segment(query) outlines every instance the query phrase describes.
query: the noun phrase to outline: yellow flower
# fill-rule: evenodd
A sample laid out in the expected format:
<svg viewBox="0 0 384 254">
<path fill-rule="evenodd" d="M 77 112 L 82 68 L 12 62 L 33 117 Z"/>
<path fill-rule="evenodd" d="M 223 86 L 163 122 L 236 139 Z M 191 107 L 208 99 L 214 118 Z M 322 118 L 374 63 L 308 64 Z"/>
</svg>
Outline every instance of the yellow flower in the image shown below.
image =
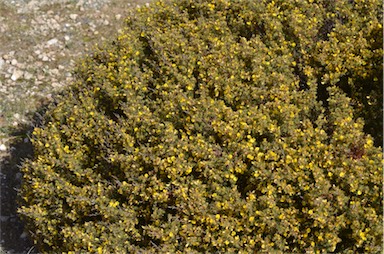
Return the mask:
<svg viewBox="0 0 384 254">
<path fill-rule="evenodd" d="M 119 202 L 117 201 L 110 201 L 109 204 L 110 207 L 117 207 L 119 204 Z"/>
</svg>

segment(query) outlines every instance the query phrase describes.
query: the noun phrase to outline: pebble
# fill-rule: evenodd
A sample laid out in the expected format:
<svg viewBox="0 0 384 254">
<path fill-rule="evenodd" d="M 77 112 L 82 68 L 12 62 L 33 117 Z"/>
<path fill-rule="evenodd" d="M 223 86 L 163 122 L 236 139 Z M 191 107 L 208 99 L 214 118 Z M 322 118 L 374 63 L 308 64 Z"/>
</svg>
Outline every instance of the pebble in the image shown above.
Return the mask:
<svg viewBox="0 0 384 254">
<path fill-rule="evenodd" d="M 34 10 L 38 10 L 39 6 L 38 5 L 39 1 L 34 0 L 30 1 L 27 5 L 27 7 Z"/>
<path fill-rule="evenodd" d="M 25 231 L 23 231 L 23 232 L 20 236 L 21 239 L 24 239 L 28 237 L 28 233 Z"/>
<path fill-rule="evenodd" d="M 4 152 L 7 151 L 7 147 L 3 144 L 0 144 L 0 151 Z"/>
<path fill-rule="evenodd" d="M 27 72 L 24 73 L 24 77 L 26 80 L 30 80 L 33 76 L 31 73 Z"/>
<path fill-rule="evenodd" d="M 8 60 L 14 56 L 15 52 L 16 51 L 10 51 L 9 53 L 8 51 L 8 54 L 6 54 L 2 57 L 6 60 Z"/>
<path fill-rule="evenodd" d="M 51 83 L 52 87 L 57 88 L 61 87 L 60 83 L 56 82 L 52 82 L 52 85 Z"/>
<path fill-rule="evenodd" d="M 11 79 L 11 80 L 16 81 L 23 76 L 24 72 L 18 69 L 15 69 L 12 74 Z"/>
<path fill-rule="evenodd" d="M 50 46 L 55 44 L 59 41 L 58 40 L 57 38 L 54 38 L 48 41 L 47 42 L 48 45 Z"/>
<path fill-rule="evenodd" d="M 78 14 L 71 14 L 69 15 L 72 20 L 76 20 L 78 16 Z"/>
<path fill-rule="evenodd" d="M 55 68 L 56 69 L 51 69 L 51 73 L 55 75 L 59 75 L 60 72 L 59 69 Z"/>
</svg>

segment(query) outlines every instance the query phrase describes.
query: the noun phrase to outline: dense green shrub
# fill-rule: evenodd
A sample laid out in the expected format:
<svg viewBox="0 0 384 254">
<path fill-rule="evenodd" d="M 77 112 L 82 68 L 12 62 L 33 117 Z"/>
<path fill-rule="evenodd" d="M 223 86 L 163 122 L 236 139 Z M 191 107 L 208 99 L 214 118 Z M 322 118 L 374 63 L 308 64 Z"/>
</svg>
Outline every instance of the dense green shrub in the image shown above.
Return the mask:
<svg viewBox="0 0 384 254">
<path fill-rule="evenodd" d="M 23 201 L 20 212 L 27 221 L 33 237 L 42 251 L 66 252 L 131 253 L 326 253 L 336 252 L 351 253 L 363 252 L 378 253 L 382 251 L 382 150 L 373 144 L 373 138 L 363 131 L 363 121 L 356 118 L 353 107 L 355 102 L 365 98 L 368 84 L 376 84 L 379 62 L 369 62 L 383 53 L 373 44 L 380 29 L 379 1 L 312 1 L 270 1 L 222 0 L 196 1 L 178 0 L 173 2 L 158 2 L 132 12 L 128 17 L 125 31 L 107 47 L 99 48 L 77 68 L 77 81 L 49 108 L 42 125 L 34 130 L 35 157 L 23 164 L 24 180 L 21 194 Z"/>
</svg>

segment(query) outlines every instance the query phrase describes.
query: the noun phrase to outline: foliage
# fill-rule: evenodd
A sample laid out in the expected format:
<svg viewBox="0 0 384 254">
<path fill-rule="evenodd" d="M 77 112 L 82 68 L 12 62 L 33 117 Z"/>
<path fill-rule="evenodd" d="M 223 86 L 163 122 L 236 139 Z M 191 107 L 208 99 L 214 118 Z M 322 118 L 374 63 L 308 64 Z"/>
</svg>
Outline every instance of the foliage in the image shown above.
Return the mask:
<svg viewBox="0 0 384 254">
<path fill-rule="evenodd" d="M 375 80 L 379 66 L 364 63 L 382 53 L 366 41 L 357 44 L 358 38 L 368 38 L 381 26 L 376 15 L 379 1 L 271 1 L 221 0 L 199 1 L 180 0 L 172 2 L 158 2 L 136 10 L 127 17 L 125 30 L 112 44 L 97 50 L 77 68 L 77 81 L 49 108 L 42 125 L 34 131 L 35 158 L 23 164 L 24 182 L 21 194 L 23 202 L 20 212 L 28 222 L 32 235 L 42 251 L 66 252 L 129 253 L 242 253 L 263 252 L 267 253 L 380 252 L 382 236 L 382 149 L 373 145 L 373 138 L 363 131 L 364 122 L 354 116 L 353 101 L 363 98 L 361 93 L 351 88 L 352 100 L 347 96 L 340 82 L 347 77 L 356 88 L 368 84 L 361 81 L 365 75 Z M 353 48 L 346 42 L 353 31 L 359 35 L 352 40 Z M 362 30 L 369 27 L 371 34 Z M 343 28 L 350 27 L 351 34 Z"/>
</svg>

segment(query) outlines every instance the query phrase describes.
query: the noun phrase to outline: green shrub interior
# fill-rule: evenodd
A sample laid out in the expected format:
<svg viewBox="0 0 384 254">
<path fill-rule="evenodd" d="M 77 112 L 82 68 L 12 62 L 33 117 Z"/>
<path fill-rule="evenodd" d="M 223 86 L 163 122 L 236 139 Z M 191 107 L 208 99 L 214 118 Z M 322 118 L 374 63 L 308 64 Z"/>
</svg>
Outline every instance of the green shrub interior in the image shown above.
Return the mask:
<svg viewBox="0 0 384 254">
<path fill-rule="evenodd" d="M 318 0 L 282 1 L 215 0 L 199 1 L 178 0 L 156 2 L 136 10 L 127 17 L 125 30 L 109 45 L 98 49 L 78 66 L 76 74 L 77 80 L 46 113 L 43 125 L 34 131 L 35 157 L 23 164 L 24 181 L 21 193 L 23 200 L 20 212 L 27 221 L 35 241 L 42 252 L 143 253 L 299 253 L 364 252 L 379 253 L 382 249 L 382 151 L 367 132 L 380 139 L 381 99 L 382 65 L 381 6 L 379 1 Z M 356 116 L 366 117 L 367 126 L 364 132 L 364 121 Z"/>
</svg>

